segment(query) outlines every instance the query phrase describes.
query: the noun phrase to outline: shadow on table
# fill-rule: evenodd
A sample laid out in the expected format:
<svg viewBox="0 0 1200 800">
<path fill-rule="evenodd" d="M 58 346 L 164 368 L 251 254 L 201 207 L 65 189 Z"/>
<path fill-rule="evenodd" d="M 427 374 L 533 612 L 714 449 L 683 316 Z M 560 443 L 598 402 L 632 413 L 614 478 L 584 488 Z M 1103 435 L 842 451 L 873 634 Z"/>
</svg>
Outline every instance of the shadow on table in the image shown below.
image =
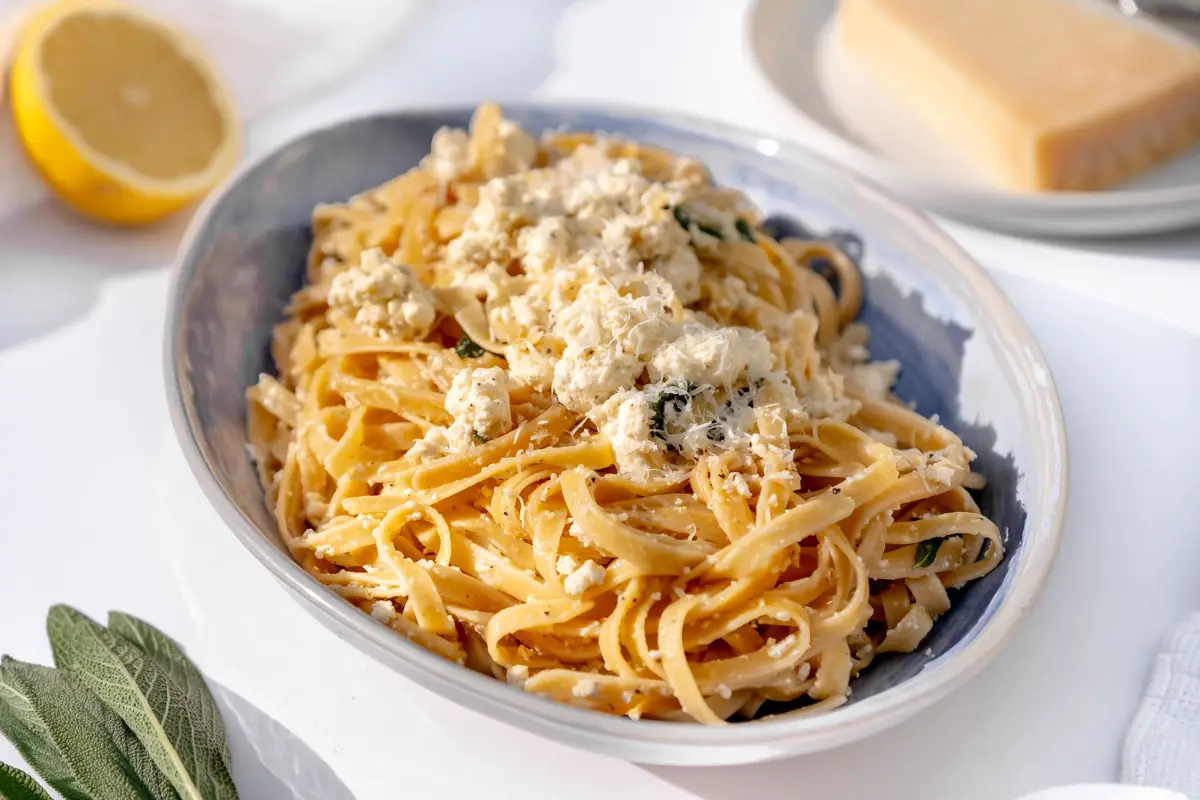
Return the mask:
<svg viewBox="0 0 1200 800">
<path fill-rule="evenodd" d="M 97 301 L 104 283 L 117 277 L 142 270 L 164 267 L 172 262 L 178 242 L 191 215 L 188 210 L 154 226 L 136 230 L 105 227 L 79 217 L 48 200 L 0 223 L 0 243 L 4 263 L 0 263 L 0 350 L 52 333 L 87 314 Z"/>
<path fill-rule="evenodd" d="M 313 750 L 281 724 L 235 693 L 217 684 L 209 684 L 222 711 L 233 756 L 233 773 L 240 795 L 249 798 L 269 798 L 273 800 L 354 800 L 354 795 L 335 773 Z"/>
</svg>

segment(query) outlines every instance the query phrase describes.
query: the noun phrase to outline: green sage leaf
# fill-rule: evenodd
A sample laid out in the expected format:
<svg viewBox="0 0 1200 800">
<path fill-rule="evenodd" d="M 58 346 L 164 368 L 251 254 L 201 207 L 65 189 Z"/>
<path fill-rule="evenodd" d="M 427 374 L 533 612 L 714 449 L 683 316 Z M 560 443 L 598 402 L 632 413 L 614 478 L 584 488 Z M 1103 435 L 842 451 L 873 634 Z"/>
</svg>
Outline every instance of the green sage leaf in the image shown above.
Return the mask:
<svg viewBox="0 0 1200 800">
<path fill-rule="evenodd" d="M 25 759 L 47 783 L 68 799 L 99 800 L 177 800 L 178 796 L 151 760 L 145 749 L 125 724 L 90 691 L 70 676 L 52 668 L 21 662 L 5 657 L 0 667 L 0 700 L 5 708 L 0 713 L 0 726 Z"/>
<path fill-rule="evenodd" d="M 227 766 L 231 761 L 225 732 L 219 709 L 200 671 L 186 656 L 181 646 L 158 629 L 143 620 L 121 612 L 110 612 L 108 619 L 109 630 L 137 646 L 173 679 L 175 683 L 184 689 L 188 698 L 198 706 L 202 713 L 201 724 L 208 729 L 213 737 L 225 744 L 221 754 Z"/>
<path fill-rule="evenodd" d="M 652 437 L 669 443 L 667 448 L 671 447 L 668 438 L 668 421 L 667 417 L 668 405 L 676 414 L 683 411 L 692 403 L 691 387 L 680 384 L 668 384 L 657 396 L 653 404 L 653 412 L 650 431 Z"/>
<path fill-rule="evenodd" d="M 78 784 L 72 770 L 41 724 L 30 725 L 28 721 L 33 717 L 32 708 L 25 696 L 4 683 L 0 676 L 0 730 L 22 756 L 48 784 L 55 788 L 66 800 L 92 800 L 83 788 Z"/>
<path fill-rule="evenodd" d="M 47 626 L 56 664 L 73 675 L 92 691 L 127 724 L 183 800 L 228 800 L 238 797 L 224 757 L 226 742 L 214 736 L 211 729 L 203 724 L 204 714 L 195 701 L 168 673 L 138 647 L 70 607 L 59 605 L 51 608 Z"/>
<path fill-rule="evenodd" d="M 915 548 L 914 567 L 921 568 L 927 567 L 933 564 L 942 543 L 943 537 L 935 537 L 935 538 L 924 540 L 918 543 Z"/>
<path fill-rule="evenodd" d="M 699 221 L 694 218 L 686 208 L 677 205 L 670 208 L 672 213 L 678 224 L 686 231 L 692 233 L 693 227 L 697 230 L 719 240 L 724 240 L 724 233 L 717 227 Z"/>
<path fill-rule="evenodd" d="M 455 347 L 456 354 L 463 358 L 481 358 L 489 352 L 469 337 L 465 333 L 459 340 Z"/>
<path fill-rule="evenodd" d="M 741 239 L 751 243 L 756 243 L 756 236 L 749 222 L 743 218 L 737 218 L 735 222 L 735 226 Z"/>
<path fill-rule="evenodd" d="M 52 800 L 51 796 L 28 774 L 16 768 L 6 764 L 0 763 L 0 800 Z"/>
</svg>

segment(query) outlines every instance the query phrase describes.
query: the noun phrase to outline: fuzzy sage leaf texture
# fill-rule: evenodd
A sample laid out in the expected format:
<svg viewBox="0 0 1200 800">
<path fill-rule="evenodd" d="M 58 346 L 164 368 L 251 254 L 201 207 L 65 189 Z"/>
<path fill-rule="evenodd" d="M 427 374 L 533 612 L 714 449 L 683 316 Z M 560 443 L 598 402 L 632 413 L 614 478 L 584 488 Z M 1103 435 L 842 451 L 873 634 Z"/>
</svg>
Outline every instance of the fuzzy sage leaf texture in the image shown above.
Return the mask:
<svg viewBox="0 0 1200 800">
<path fill-rule="evenodd" d="M 187 658 L 179 644 L 148 623 L 130 615 L 119 612 L 110 612 L 108 619 L 109 630 L 135 645 L 169 675 L 174 682 L 184 689 L 190 702 L 194 702 L 201 712 L 200 724 L 209 731 L 214 739 L 223 743 L 222 755 L 227 767 L 231 761 L 223 724 L 218 707 L 202 675 L 193 663 Z"/>
<path fill-rule="evenodd" d="M 48 784 L 69 800 L 174 800 L 178 796 L 151 760 L 146 750 L 121 719 L 80 683 L 70 676 L 48 667 L 20 662 L 6 657 L 0 665 L 0 728 L 26 760 Z"/>
<path fill-rule="evenodd" d="M 29 697 L 19 688 L 7 682 L 4 672 L 0 669 L 0 730 L 29 764 L 54 788 L 67 800 L 89 800 L 87 789 L 80 783 L 58 747 L 51 738 L 45 725 L 38 720 Z"/>
<path fill-rule="evenodd" d="M 54 606 L 49 613 L 47 628 L 56 665 L 89 689 L 126 724 L 145 748 L 152 760 L 183 800 L 233 800 L 237 795 L 227 764 L 227 744 L 222 731 L 218 736 L 212 726 L 204 724 L 205 714 L 198 699 L 172 677 L 171 672 L 131 641 L 67 606 Z"/>
<path fill-rule="evenodd" d="M 51 796 L 28 774 L 14 767 L 0 763 L 0 800 L 52 800 Z"/>
</svg>

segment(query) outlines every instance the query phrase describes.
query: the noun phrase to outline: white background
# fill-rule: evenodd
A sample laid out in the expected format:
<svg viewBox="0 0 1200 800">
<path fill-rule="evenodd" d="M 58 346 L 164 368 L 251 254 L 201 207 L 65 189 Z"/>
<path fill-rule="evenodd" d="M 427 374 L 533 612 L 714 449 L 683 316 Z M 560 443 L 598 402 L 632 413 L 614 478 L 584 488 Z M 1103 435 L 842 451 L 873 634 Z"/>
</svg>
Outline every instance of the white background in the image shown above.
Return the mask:
<svg viewBox="0 0 1200 800">
<path fill-rule="evenodd" d="M 859 797 L 1008 799 L 1032 788 L 1116 777 L 1121 740 L 1164 630 L 1200 603 L 1200 492 L 1195 491 L 1194 454 L 1200 446 L 1200 319 L 1193 309 L 1200 298 L 1200 234 L 1108 243 L 1024 242 L 952 226 L 952 231 L 993 272 L 1042 342 L 1062 395 L 1071 447 L 1071 495 L 1064 543 L 1044 597 L 994 665 L 952 697 L 890 733 L 833 752 L 772 764 L 716 769 L 647 768 L 590 756 L 500 725 L 422 691 L 342 643 L 306 615 L 237 544 L 190 481 L 167 420 L 159 361 L 169 261 L 184 219 L 141 234 L 95 229 L 45 204 L 0 227 L 0 602 L 0 650 L 29 661 L 49 659 L 43 627 L 47 607 L 65 601 L 98 616 L 115 607 L 143 616 L 180 639 L 219 689 L 235 750 L 235 772 L 245 798 L 325 800 L 413 798 L 726 798 Z M 742 1 L 450 2 L 426 10 L 393 46 L 339 91 L 251 126 L 252 153 L 312 125 L 368 109 L 543 94 L 610 98 L 694 112 L 768 129 L 741 51 Z M 8 745 L 0 742 L 0 761 L 18 761 Z"/>
</svg>

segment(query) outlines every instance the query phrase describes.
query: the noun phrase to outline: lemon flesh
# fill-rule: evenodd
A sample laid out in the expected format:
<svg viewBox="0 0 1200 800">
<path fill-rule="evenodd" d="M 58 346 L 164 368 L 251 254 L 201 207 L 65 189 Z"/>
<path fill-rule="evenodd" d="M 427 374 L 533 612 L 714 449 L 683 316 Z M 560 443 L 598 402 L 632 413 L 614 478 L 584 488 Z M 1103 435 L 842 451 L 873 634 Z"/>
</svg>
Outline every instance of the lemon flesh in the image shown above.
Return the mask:
<svg viewBox="0 0 1200 800">
<path fill-rule="evenodd" d="M 150 222 L 196 199 L 221 180 L 235 163 L 240 133 L 224 88 L 190 42 L 163 24 L 125 7 L 108 3 L 50 5 L 31 20 L 18 47 L 11 80 L 14 113 L 20 138 L 32 161 L 61 199 L 81 212 L 109 223 Z"/>
</svg>

